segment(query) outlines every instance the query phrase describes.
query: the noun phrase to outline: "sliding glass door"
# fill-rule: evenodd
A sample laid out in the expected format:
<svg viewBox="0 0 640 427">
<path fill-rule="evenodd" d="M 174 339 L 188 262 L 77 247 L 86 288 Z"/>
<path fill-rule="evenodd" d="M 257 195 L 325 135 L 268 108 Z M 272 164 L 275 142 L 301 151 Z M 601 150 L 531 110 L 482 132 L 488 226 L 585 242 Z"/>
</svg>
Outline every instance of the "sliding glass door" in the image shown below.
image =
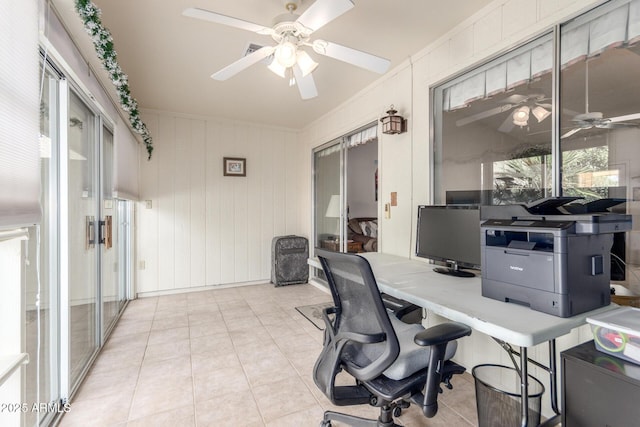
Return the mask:
<svg viewBox="0 0 640 427">
<path fill-rule="evenodd" d="M 68 164 L 68 256 L 69 287 L 68 293 L 69 343 L 69 379 L 71 389 L 74 389 L 86 370 L 90 361 L 98 349 L 98 257 L 97 246 L 99 221 L 97 185 L 96 161 L 97 135 L 96 129 L 97 117 L 75 92 L 70 91 L 69 100 L 67 166 Z"/>
<path fill-rule="evenodd" d="M 114 141 L 113 134 L 108 127 L 102 126 L 102 180 L 101 219 L 99 225 L 100 263 L 101 277 L 102 339 L 105 340 L 124 305 L 125 299 L 125 277 L 123 269 L 126 265 L 120 254 L 126 241 L 121 239 L 122 231 L 122 221 L 120 217 L 121 205 L 127 202 L 115 200 L 113 193 L 113 184 L 112 173 L 113 167 Z"/>
<path fill-rule="evenodd" d="M 26 365 L 22 379 L 22 402 L 27 405 L 46 404 L 51 408 L 72 397 L 125 306 L 131 269 L 131 234 L 132 202 L 115 199 L 113 171 L 115 139 L 112 128 L 93 102 L 70 84 L 52 63 L 43 60 L 40 108 L 40 146 L 42 222 L 28 229 L 28 238 L 23 245 L 24 277 L 22 291 L 24 328 L 23 351 L 29 354 L 30 362 Z M 22 415 L 22 425 L 29 426 L 49 425 L 58 414 L 54 411 L 24 411 Z"/>
<path fill-rule="evenodd" d="M 341 245 L 343 232 L 343 222 L 342 218 L 343 206 L 343 176 L 341 172 L 343 168 L 343 140 L 341 138 L 322 147 L 314 152 L 314 207 L 315 229 L 314 234 L 315 246 L 336 251 L 342 251 Z"/>
<path fill-rule="evenodd" d="M 31 362 L 25 366 L 23 403 L 54 403 L 60 398 L 59 379 L 59 338 L 58 329 L 59 321 L 57 252 L 57 225 L 58 215 L 56 203 L 58 180 L 57 155 L 59 136 L 59 96 L 60 76 L 52 69 L 46 65 L 43 74 L 41 107 L 40 112 L 40 133 L 41 189 L 42 221 L 40 225 L 29 229 L 29 240 L 26 246 L 26 256 L 29 261 L 26 265 L 23 292 L 25 328 L 24 346 Z M 23 414 L 23 425 L 35 426 L 48 423 L 52 417 L 51 413 L 26 410 Z"/>
<path fill-rule="evenodd" d="M 114 133 L 103 117 L 74 90 L 69 90 L 66 170 L 67 174 L 67 206 L 68 247 L 65 251 L 67 255 L 68 287 L 68 341 L 63 343 L 63 351 L 68 349 L 68 357 L 69 375 L 68 394 L 73 394 L 89 367 L 94 357 L 107 338 L 126 302 L 126 286 L 129 280 L 128 271 L 129 260 L 124 256 L 130 256 L 128 227 L 122 222 L 129 219 L 129 203 L 115 198 L 113 173 L 114 167 Z"/>
<path fill-rule="evenodd" d="M 315 246 L 334 251 L 347 252 L 377 252 L 378 208 L 378 151 L 377 122 L 373 122 L 357 130 L 317 148 L 313 151 L 314 239 Z"/>
</svg>

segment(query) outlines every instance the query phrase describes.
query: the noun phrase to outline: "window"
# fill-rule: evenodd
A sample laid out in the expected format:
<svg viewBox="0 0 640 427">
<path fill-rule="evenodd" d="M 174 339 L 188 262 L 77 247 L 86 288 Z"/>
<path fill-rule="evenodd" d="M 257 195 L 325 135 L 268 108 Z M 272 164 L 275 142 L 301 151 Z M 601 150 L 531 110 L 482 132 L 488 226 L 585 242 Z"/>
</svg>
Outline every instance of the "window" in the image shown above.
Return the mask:
<svg viewBox="0 0 640 427">
<path fill-rule="evenodd" d="M 640 158 L 637 141 L 640 137 L 640 82 L 637 78 L 640 68 L 640 0 L 629 2 L 617 2 L 600 8 L 561 27 L 561 56 L 562 60 L 560 78 L 562 113 L 560 119 L 560 144 L 562 155 L 562 191 L 564 195 L 581 196 L 588 200 L 611 197 L 633 200 L 632 188 L 640 185 L 637 179 L 640 171 Z"/>
<path fill-rule="evenodd" d="M 546 196 L 579 196 L 588 201 L 604 198 L 615 198 L 627 201 L 612 209 L 637 216 L 640 211 L 640 81 L 637 76 L 640 72 L 640 0 L 621 0 L 609 2 L 553 29 L 547 34 L 433 89 L 434 132 L 433 147 L 433 202 L 439 204 L 466 203 L 499 204 L 526 203 Z M 640 242 L 640 224 L 635 221 L 633 230 L 627 234 L 622 249 L 615 249 L 633 265 L 640 265 L 640 252 L 635 250 Z M 638 274 L 626 276 L 637 283 Z M 561 46 L 556 55 L 555 46 Z"/>
<path fill-rule="evenodd" d="M 434 90 L 435 116 L 434 203 L 502 203 L 525 202 L 549 195 L 552 189 L 550 156 L 551 152 L 552 107 L 552 38 L 549 34 Z"/>
<path fill-rule="evenodd" d="M 640 82 L 634 77 L 640 70 L 640 0 L 611 2 L 559 27 L 557 34 L 560 42 L 560 64 L 554 64 L 554 35 L 550 33 L 434 89 L 435 130 L 434 149 L 434 203 L 524 203 L 550 195 L 575 195 L 591 200 L 604 197 L 632 199 L 634 183 L 629 182 L 638 167 L 632 141 L 637 139 L 640 125 Z M 553 112 L 561 105 L 560 125 L 556 131 L 553 126 Z M 553 99 L 554 68 L 559 79 L 560 94 Z M 554 145 L 561 154 L 556 163 L 552 162 Z"/>
</svg>

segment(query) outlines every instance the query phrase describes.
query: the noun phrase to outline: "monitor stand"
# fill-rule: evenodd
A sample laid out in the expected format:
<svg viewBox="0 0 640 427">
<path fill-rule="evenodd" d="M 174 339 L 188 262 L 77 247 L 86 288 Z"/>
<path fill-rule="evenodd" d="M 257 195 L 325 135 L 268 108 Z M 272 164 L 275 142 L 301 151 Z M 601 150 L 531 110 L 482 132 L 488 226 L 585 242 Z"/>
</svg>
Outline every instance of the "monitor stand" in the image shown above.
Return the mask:
<svg viewBox="0 0 640 427">
<path fill-rule="evenodd" d="M 436 272 L 442 274 L 451 275 L 457 277 L 470 278 L 475 277 L 475 274 L 469 271 L 462 270 L 455 266 L 453 268 L 445 267 L 437 267 L 432 270 Z"/>
</svg>

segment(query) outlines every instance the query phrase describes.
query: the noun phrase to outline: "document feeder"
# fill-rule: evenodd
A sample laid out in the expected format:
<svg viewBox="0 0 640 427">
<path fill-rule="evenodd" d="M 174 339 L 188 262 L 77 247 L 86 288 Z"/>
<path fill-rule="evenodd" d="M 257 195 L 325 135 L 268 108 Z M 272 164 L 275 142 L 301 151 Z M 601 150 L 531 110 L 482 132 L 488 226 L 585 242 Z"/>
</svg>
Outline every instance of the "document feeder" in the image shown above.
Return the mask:
<svg viewBox="0 0 640 427">
<path fill-rule="evenodd" d="M 535 310 L 561 317 L 569 317 L 610 304 L 610 252 L 613 241 L 613 233 L 631 230 L 631 215 L 611 213 L 608 208 L 624 201 L 619 199 L 604 199 L 585 204 L 571 203 L 578 198 L 560 197 L 543 199 L 527 206 L 523 205 L 482 206 L 481 213 L 482 295 L 493 299 L 526 305 Z"/>
</svg>

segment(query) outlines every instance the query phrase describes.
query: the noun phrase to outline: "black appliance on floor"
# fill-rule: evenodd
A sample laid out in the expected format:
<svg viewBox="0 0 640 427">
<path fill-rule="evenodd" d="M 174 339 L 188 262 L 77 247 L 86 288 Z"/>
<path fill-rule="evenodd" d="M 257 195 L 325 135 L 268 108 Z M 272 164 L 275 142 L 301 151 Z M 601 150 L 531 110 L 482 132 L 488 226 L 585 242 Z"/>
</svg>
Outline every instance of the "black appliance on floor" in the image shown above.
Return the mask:
<svg viewBox="0 0 640 427">
<path fill-rule="evenodd" d="M 561 353 L 562 375 L 562 427 L 618 426 L 636 426 L 640 417 L 640 406 L 637 401 L 640 396 L 640 365 L 635 364 L 596 350 L 594 341 L 589 341 Z"/>
</svg>

